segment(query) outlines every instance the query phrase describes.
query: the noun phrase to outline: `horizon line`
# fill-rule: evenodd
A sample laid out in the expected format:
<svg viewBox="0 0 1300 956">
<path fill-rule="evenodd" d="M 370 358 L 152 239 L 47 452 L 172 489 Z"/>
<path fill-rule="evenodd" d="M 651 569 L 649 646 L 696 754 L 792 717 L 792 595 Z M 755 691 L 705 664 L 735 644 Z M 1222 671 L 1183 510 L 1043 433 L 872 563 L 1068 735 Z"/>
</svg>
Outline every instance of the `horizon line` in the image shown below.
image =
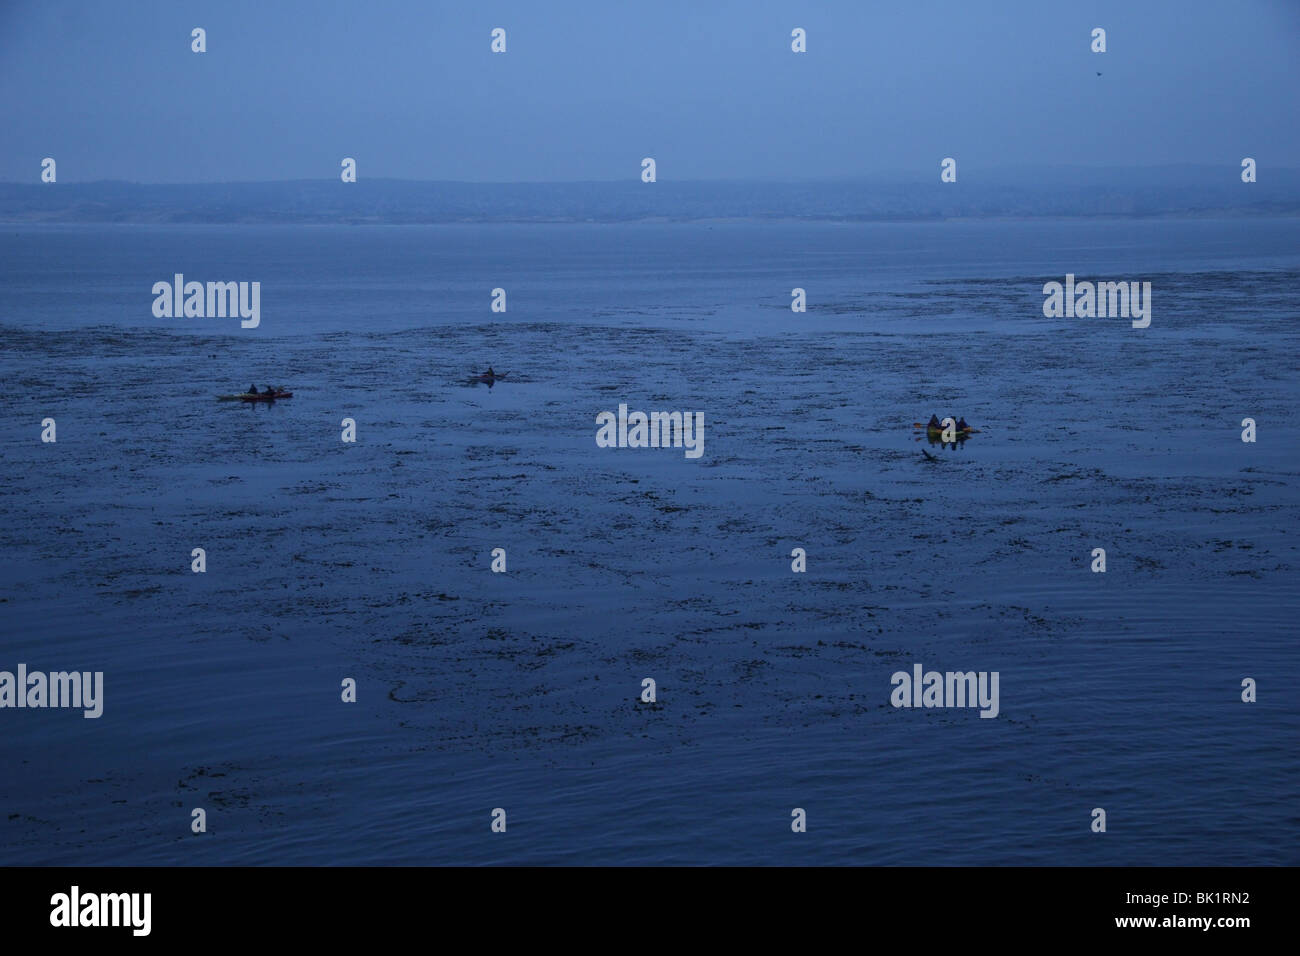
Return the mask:
<svg viewBox="0 0 1300 956">
<path fill-rule="evenodd" d="M 736 184 L 755 185 L 818 185 L 878 183 L 887 180 L 893 183 L 931 184 L 931 177 L 904 179 L 917 175 L 911 172 L 886 171 L 873 173 L 801 179 L 765 178 L 713 178 L 665 179 L 649 184 L 643 184 L 637 175 L 614 179 L 535 180 L 494 180 L 420 179 L 380 176 L 362 178 L 357 181 L 421 185 L 446 184 L 464 186 L 538 186 L 583 185 Z M 176 181 L 150 181 L 104 178 L 61 183 L 0 180 L 0 186 L 97 185 L 119 185 L 159 187 L 178 186 L 226 186 L 339 182 L 338 175 L 317 178 L 255 179 Z M 965 166 L 966 173 L 1005 173 L 1015 171 L 1040 170 L 1103 172 L 1239 169 L 1240 165 L 1204 163 L 1165 163 L 1152 165 L 1096 166 L 1073 164 L 1027 164 L 996 166 Z M 1300 167 L 1269 167 L 1272 173 L 1300 173 Z"/>
</svg>

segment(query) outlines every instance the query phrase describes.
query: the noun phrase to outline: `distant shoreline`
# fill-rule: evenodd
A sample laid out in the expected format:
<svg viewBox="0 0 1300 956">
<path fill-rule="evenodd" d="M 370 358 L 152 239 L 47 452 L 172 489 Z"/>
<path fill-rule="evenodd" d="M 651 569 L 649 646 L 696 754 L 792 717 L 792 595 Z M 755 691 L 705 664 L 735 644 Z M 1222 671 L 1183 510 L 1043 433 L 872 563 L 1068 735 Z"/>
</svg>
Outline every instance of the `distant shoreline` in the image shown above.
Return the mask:
<svg viewBox="0 0 1300 956">
<path fill-rule="evenodd" d="M 1243 183 L 1234 169 L 1221 167 L 1175 167 L 1125 170 L 1050 169 L 973 173 L 954 183 L 878 180 L 806 182 L 678 181 L 655 182 L 481 183 L 385 180 L 379 179 L 345 183 L 333 180 L 156 185 L 117 182 L 0 184 L 0 224 L 64 223 L 429 225 L 464 223 L 555 224 L 565 223 L 918 222 L 989 220 L 1179 218 L 1271 218 L 1300 216 L 1300 170 L 1266 169 L 1259 182 Z"/>
<path fill-rule="evenodd" d="M 235 226 L 355 227 L 504 226 L 741 225 L 772 225 L 818 224 L 851 226 L 860 225 L 900 225 L 1023 222 L 1059 222 L 1230 221 L 1300 219 L 1299 206 L 1293 209 L 1245 213 L 1224 209 L 1193 213 L 1169 213 L 1072 215 L 1066 214 L 1023 215 L 879 217 L 799 217 L 795 216 L 680 218 L 649 217 L 638 219 L 510 219 L 499 218 L 411 221 L 341 219 L 336 220 L 248 219 L 231 220 L 185 219 L 181 220 L 38 218 L 0 217 L 0 226 L 101 227 L 212 227 Z"/>
</svg>

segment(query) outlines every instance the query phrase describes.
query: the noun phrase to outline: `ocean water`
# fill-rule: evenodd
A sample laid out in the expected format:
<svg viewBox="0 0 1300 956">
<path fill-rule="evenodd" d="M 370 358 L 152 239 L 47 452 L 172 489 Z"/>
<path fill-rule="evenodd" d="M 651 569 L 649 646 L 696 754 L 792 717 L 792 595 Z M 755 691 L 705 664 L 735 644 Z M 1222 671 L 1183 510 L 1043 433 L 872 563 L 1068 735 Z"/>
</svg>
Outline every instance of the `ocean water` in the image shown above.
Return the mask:
<svg viewBox="0 0 1300 956">
<path fill-rule="evenodd" d="M 1240 220 L 828 224 L 762 223 L 396 227 L 6 226 L 0 236 L 0 365 L 8 398 L 0 427 L 0 670 L 103 670 L 105 714 L 0 708 L 0 864 L 1296 864 L 1297 796 L 1300 453 L 1289 431 L 1300 404 L 1300 221 Z M 236 319 L 154 319 L 152 284 L 180 272 L 193 281 L 261 281 L 261 326 L 244 331 Z M 1152 321 L 1044 318 L 1042 284 L 1065 276 L 1152 282 Z M 596 414 L 619 407 L 704 413 L 704 454 L 596 447 Z M 891 707 L 892 673 L 925 669 L 999 672 L 999 712 Z M 963 415 L 981 432 L 956 448 L 929 445 L 911 425 L 933 413 Z M 253 382 L 289 385 L 296 396 L 267 407 L 214 401 Z M 511 375 L 491 390 L 467 379 L 489 364 Z M 808 313 L 790 312 L 791 288 L 807 289 Z M 507 289 L 507 313 L 488 311 L 494 287 Z M 791 573 L 791 549 L 807 549 L 807 573 Z M 791 833 L 792 808 L 807 810 L 808 832 Z M 190 552 L 206 549 L 207 573 L 190 573 Z M 193 808 L 207 810 L 207 833 L 189 831 Z M 657 704 L 639 702 L 645 677 L 657 681 Z M 488 570 L 496 547 L 507 549 L 508 572 Z M 44 418 L 57 420 L 57 443 L 39 441 Z M 1089 571 L 1095 547 L 1107 550 L 1106 574 Z M 1258 681 L 1258 702 L 1240 701 L 1245 677 Z M 340 441 L 342 419 L 357 421 L 357 443 Z M 1241 442 L 1243 418 L 1257 421 L 1258 442 Z M 357 703 L 339 700 L 346 677 L 357 680 Z M 507 810 L 507 833 L 489 830 L 496 807 Z M 1089 830 L 1096 807 L 1107 810 L 1107 833 Z"/>
</svg>

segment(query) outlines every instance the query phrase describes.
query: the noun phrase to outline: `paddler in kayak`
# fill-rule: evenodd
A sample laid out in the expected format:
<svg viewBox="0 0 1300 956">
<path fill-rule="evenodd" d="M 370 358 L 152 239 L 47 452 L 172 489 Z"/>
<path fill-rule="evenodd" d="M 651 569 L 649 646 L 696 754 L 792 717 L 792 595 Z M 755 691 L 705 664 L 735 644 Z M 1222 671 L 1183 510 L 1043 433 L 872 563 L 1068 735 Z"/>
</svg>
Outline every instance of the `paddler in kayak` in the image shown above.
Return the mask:
<svg viewBox="0 0 1300 956">
<path fill-rule="evenodd" d="M 927 429 L 941 429 L 942 425 L 937 416 L 932 414 L 931 418 L 927 424 Z"/>
<path fill-rule="evenodd" d="M 963 432 L 968 430 L 969 428 L 963 416 L 958 421 L 956 425 L 958 432 Z"/>
<path fill-rule="evenodd" d="M 257 390 L 255 385 L 250 385 L 250 387 L 246 393 L 246 394 L 255 395 L 259 394 L 258 390 Z"/>
<path fill-rule="evenodd" d="M 263 394 L 266 395 L 272 395 L 277 394 L 277 390 L 271 386 L 267 385 Z"/>
</svg>

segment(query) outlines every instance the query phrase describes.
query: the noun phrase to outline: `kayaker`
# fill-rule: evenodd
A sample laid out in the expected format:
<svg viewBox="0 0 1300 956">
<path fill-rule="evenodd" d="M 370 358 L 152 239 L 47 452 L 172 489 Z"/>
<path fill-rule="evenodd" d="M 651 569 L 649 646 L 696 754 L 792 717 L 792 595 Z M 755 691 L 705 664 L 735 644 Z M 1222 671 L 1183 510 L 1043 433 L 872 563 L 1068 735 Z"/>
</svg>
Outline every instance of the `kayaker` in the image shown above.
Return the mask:
<svg viewBox="0 0 1300 956">
<path fill-rule="evenodd" d="M 957 423 L 956 427 L 958 431 L 963 431 L 968 430 L 968 426 L 963 416 Z"/>
<path fill-rule="evenodd" d="M 250 385 L 250 387 L 246 394 L 250 394 L 254 395 L 259 394 L 257 389 L 255 385 Z"/>
<path fill-rule="evenodd" d="M 495 373 L 491 365 L 485 374 L 487 378 L 496 378 Z"/>
<path fill-rule="evenodd" d="M 263 394 L 267 395 L 271 395 L 276 394 L 276 390 L 271 386 L 267 385 Z"/>
<path fill-rule="evenodd" d="M 928 423 L 927 427 L 933 429 L 938 429 L 943 426 L 937 416 L 932 414 L 930 421 Z"/>
</svg>

